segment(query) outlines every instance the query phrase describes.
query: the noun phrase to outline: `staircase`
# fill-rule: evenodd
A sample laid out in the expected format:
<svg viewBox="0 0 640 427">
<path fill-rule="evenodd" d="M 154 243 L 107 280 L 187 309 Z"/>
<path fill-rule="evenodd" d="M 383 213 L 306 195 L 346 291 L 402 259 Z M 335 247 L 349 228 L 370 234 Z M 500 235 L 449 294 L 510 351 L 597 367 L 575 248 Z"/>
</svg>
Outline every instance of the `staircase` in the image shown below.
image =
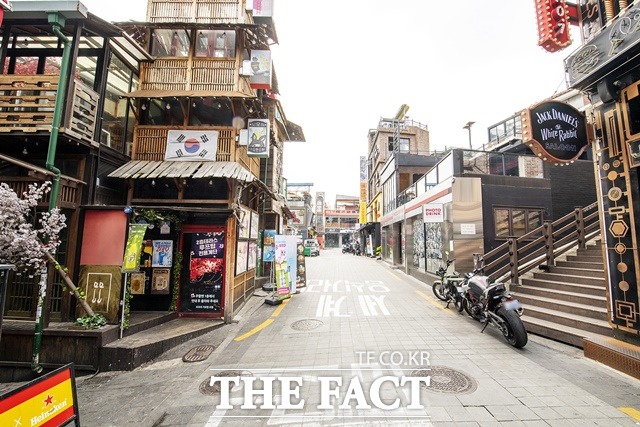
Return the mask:
<svg viewBox="0 0 640 427">
<path fill-rule="evenodd" d="M 583 348 L 583 338 L 605 339 L 613 336 L 612 329 L 607 320 L 606 284 L 603 263 L 601 243 L 599 239 L 580 249 L 575 249 L 556 260 L 556 265 L 548 267 L 548 271 L 533 271 L 521 277 L 521 285 L 512 285 L 511 289 L 524 307 L 524 314 L 522 318 L 527 330 L 532 333 Z"/>
</svg>

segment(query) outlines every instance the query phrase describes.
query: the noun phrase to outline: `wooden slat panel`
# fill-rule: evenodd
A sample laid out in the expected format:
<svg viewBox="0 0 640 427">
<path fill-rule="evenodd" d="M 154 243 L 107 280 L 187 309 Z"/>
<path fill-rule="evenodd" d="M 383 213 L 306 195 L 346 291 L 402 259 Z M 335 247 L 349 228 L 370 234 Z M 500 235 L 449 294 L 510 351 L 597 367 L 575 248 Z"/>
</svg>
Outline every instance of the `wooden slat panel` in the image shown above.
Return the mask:
<svg viewBox="0 0 640 427">
<path fill-rule="evenodd" d="M 197 0 L 195 21 L 199 23 L 234 23 L 243 22 L 243 15 L 241 7 L 242 2 L 238 0 Z"/>
<path fill-rule="evenodd" d="M 145 71 L 145 79 L 141 87 L 144 90 L 148 89 L 153 90 L 189 90 L 188 71 L 188 58 L 180 59 L 170 59 L 158 58 L 152 63 L 145 63 L 141 64 Z"/>
</svg>

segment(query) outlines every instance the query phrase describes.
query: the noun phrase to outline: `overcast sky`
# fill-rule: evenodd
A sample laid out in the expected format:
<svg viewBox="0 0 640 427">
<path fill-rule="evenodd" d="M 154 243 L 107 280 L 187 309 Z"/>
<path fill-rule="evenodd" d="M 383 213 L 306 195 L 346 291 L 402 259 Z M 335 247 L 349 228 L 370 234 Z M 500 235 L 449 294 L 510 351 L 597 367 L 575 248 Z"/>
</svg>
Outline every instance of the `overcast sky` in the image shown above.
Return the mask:
<svg viewBox="0 0 640 427">
<path fill-rule="evenodd" d="M 344 0 L 304 1 L 300 0 L 274 0 L 274 16 L 279 44 L 272 47 L 281 100 L 287 118 L 303 127 L 307 143 L 287 143 L 285 150 L 285 176 L 290 183 L 313 183 L 312 191 L 325 191 L 331 204 L 336 194 L 359 195 L 359 157 L 367 155 L 367 132 L 376 127 L 381 117 L 392 117 L 402 104 L 409 104 L 409 117 L 428 126 L 432 150 L 441 150 L 447 147 L 469 147 L 469 134 L 463 125 L 472 120 L 472 144 L 476 148 L 487 142 L 487 128 L 529 106 L 566 89 L 563 60 L 578 47 L 577 28 L 573 29 L 573 44 L 563 51 L 550 54 L 537 45 L 537 26 L 534 0 L 502 1 Z M 81 0 L 91 12 L 109 21 L 145 20 L 147 0 Z"/>
</svg>

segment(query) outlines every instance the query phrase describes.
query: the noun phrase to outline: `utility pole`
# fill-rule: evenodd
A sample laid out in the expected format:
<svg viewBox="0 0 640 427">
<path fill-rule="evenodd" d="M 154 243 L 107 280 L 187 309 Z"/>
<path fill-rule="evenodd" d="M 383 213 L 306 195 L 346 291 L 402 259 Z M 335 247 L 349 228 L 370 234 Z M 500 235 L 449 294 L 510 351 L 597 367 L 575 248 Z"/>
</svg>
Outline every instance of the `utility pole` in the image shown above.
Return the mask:
<svg viewBox="0 0 640 427">
<path fill-rule="evenodd" d="M 471 130 L 471 126 L 476 122 L 472 121 L 469 121 L 464 127 L 463 125 L 463 129 L 467 129 L 468 130 L 469 144 L 469 148 L 472 149 Z"/>
</svg>

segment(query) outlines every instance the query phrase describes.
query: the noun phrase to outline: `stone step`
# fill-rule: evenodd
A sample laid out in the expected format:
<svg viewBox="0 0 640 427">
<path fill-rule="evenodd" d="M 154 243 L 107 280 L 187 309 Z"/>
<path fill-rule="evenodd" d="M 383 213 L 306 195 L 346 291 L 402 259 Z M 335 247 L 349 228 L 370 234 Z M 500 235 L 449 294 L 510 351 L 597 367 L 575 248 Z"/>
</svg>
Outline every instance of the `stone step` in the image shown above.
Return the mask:
<svg viewBox="0 0 640 427">
<path fill-rule="evenodd" d="M 535 279 L 559 282 L 571 283 L 588 285 L 601 286 L 604 288 L 605 284 L 605 280 L 604 277 L 586 277 L 566 274 L 562 274 L 551 272 L 544 272 L 536 271 L 533 275 Z"/>
<path fill-rule="evenodd" d="M 607 321 L 599 318 L 568 313 L 551 308 L 529 305 L 523 301 L 524 312 L 527 316 L 555 323 L 561 325 L 585 331 L 604 335 L 611 332 L 611 328 Z"/>
<path fill-rule="evenodd" d="M 543 303 L 547 299 L 552 303 L 566 302 L 584 305 L 590 307 L 594 307 L 599 309 L 606 306 L 606 296 L 604 292 L 600 295 L 581 294 L 575 292 L 552 288 L 544 288 L 526 285 L 522 285 L 511 289 L 516 295 L 534 299 L 538 297 L 544 298 Z"/>
<path fill-rule="evenodd" d="M 603 271 L 604 265 L 602 261 L 598 262 L 590 262 L 558 260 L 556 260 L 556 266 L 561 267 L 580 268 L 591 269 L 595 269 Z"/>
<path fill-rule="evenodd" d="M 587 338 L 595 338 L 606 339 L 612 336 L 611 331 L 602 335 L 559 324 L 549 321 L 544 320 L 527 315 L 525 310 L 522 320 L 525 325 L 526 330 L 530 333 L 538 335 L 581 348 L 584 348 L 583 340 Z"/>
<path fill-rule="evenodd" d="M 607 312 L 605 302 L 601 306 L 597 306 L 559 300 L 556 298 L 550 298 L 516 293 L 515 295 L 517 299 L 527 306 L 544 308 L 568 314 L 581 316 L 606 321 L 607 317 Z"/>
<path fill-rule="evenodd" d="M 593 268 L 590 264 L 589 268 L 572 267 L 562 266 L 552 266 L 549 271 L 550 273 L 567 275 L 570 276 L 576 276 L 594 278 L 602 277 L 604 280 L 604 269 Z"/>
<path fill-rule="evenodd" d="M 603 259 L 602 255 L 567 255 L 566 259 L 569 261 L 591 262 L 598 262 L 602 263 Z"/>
<path fill-rule="evenodd" d="M 587 285 L 574 283 L 569 283 L 525 277 L 521 279 L 522 285 L 520 286 L 513 286 L 511 290 L 518 291 L 521 286 L 524 286 L 539 289 L 551 289 L 585 295 L 606 296 L 606 288 L 602 286 Z"/>
</svg>

